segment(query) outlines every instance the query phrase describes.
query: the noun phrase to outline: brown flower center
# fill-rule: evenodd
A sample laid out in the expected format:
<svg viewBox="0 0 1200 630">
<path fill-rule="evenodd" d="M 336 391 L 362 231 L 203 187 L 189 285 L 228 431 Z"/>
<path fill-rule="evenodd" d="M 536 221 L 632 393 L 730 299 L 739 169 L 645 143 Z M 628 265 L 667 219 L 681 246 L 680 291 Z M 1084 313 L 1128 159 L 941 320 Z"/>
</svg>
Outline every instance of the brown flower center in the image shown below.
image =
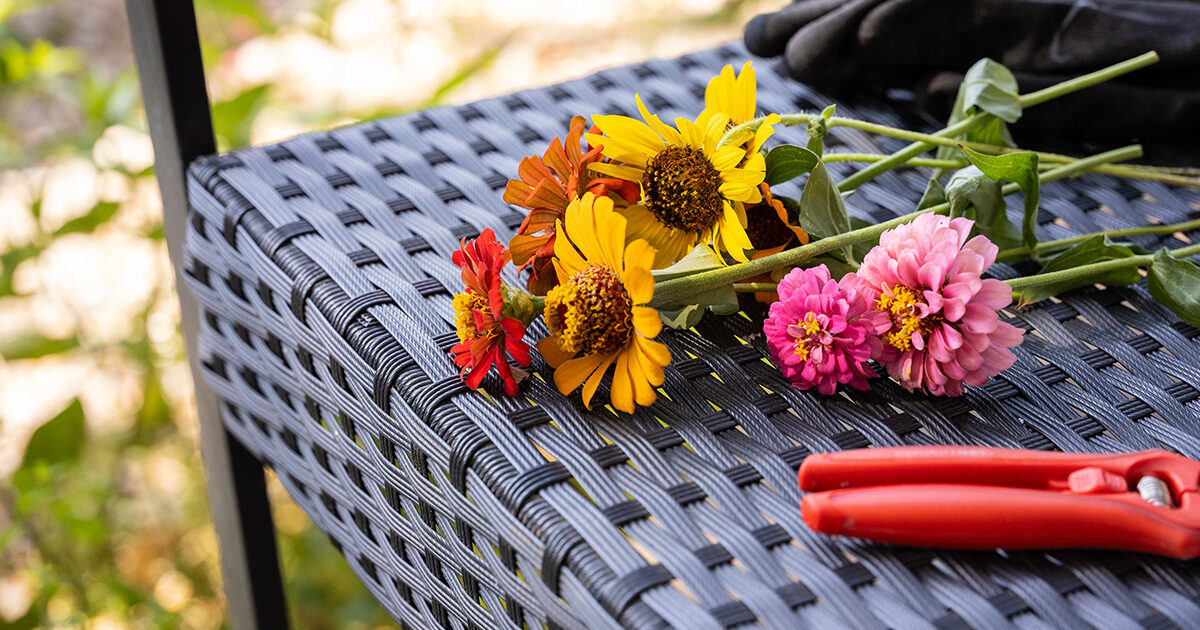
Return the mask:
<svg viewBox="0 0 1200 630">
<path fill-rule="evenodd" d="M 719 189 L 721 182 L 720 174 L 703 152 L 691 147 L 669 147 L 655 155 L 649 162 L 642 178 L 643 196 L 647 208 L 666 226 L 686 231 L 697 232 L 711 228 L 722 215 L 723 204 Z"/>
<path fill-rule="evenodd" d="M 765 203 L 761 203 L 746 208 L 747 219 L 746 232 L 754 249 L 763 250 L 784 245 L 795 235 L 779 217 L 775 209 Z"/>
<path fill-rule="evenodd" d="M 633 334 L 632 301 L 621 280 L 609 268 L 592 266 L 577 273 L 567 282 L 552 289 L 546 297 L 545 318 L 549 331 L 564 351 L 589 355 L 614 351 L 626 343 Z"/>
</svg>

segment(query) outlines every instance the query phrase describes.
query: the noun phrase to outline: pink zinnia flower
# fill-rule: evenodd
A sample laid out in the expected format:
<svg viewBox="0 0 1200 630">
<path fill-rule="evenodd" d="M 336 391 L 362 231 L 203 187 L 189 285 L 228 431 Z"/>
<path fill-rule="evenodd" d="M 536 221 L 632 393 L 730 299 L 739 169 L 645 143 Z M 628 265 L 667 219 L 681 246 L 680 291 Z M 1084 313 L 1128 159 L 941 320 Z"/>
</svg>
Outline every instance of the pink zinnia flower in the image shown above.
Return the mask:
<svg viewBox="0 0 1200 630">
<path fill-rule="evenodd" d="M 764 327 L 772 357 L 786 378 L 801 390 L 816 387 L 821 394 L 833 394 L 840 383 L 867 390 L 867 379 L 876 375 L 865 363 L 880 350 L 881 343 L 878 336 L 891 325 L 883 313 L 872 310 L 872 295 L 853 273 L 847 274 L 840 283 L 832 279 L 825 265 L 807 269 L 793 269 L 778 285 L 779 301 L 771 305 Z"/>
<path fill-rule="evenodd" d="M 876 306 L 890 318 L 890 328 L 883 337 L 883 353 L 878 357 L 893 377 L 909 390 L 919 389 L 935 395 L 962 395 L 964 383 L 977 386 L 1015 363 L 1015 355 L 1008 349 L 1021 344 L 1023 331 L 999 320 L 998 310 L 1011 304 L 1011 288 L 1002 280 L 981 278 L 982 273 L 994 262 L 999 248 L 983 235 L 967 240 L 974 221 L 928 214 L 881 234 L 880 243 L 866 255 L 858 272 L 875 296 Z"/>
</svg>

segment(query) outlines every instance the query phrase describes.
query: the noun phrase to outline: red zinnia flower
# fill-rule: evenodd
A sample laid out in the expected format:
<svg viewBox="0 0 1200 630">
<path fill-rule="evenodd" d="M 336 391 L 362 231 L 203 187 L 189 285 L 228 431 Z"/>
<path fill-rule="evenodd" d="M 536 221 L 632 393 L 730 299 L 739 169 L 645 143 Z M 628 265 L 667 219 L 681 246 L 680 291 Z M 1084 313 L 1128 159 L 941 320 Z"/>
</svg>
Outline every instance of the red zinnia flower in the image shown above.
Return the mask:
<svg viewBox="0 0 1200 630">
<path fill-rule="evenodd" d="M 524 342 L 525 324 L 517 317 L 512 316 L 511 308 L 506 309 L 506 294 L 512 291 L 501 281 L 501 270 L 510 261 L 509 252 L 497 241 L 492 229 L 486 229 L 475 240 L 462 242 L 460 250 L 453 253 L 452 261 L 462 269 L 462 278 L 466 288 L 452 299 L 456 314 L 456 325 L 459 342 L 451 350 L 456 364 L 460 367 L 465 383 L 476 390 L 493 363 L 504 382 L 506 393 L 511 396 L 517 394 L 518 382 L 528 377 L 528 372 L 508 365 L 507 356 L 511 356 L 520 367 L 530 364 L 529 345 Z"/>
<path fill-rule="evenodd" d="M 617 199 L 632 204 L 640 195 L 638 184 L 613 177 L 602 177 L 588 169 L 589 165 L 602 159 L 599 145 L 583 152 L 581 141 L 585 128 L 585 117 L 574 116 L 564 143 L 556 136 L 542 157 L 529 156 L 522 159 L 518 168 L 519 179 L 510 180 L 504 193 L 505 202 L 525 208 L 530 211 L 510 243 L 512 260 L 517 265 L 530 267 L 531 275 L 526 286 L 537 295 L 544 295 L 558 282 L 552 263 L 555 241 L 555 221 L 562 219 L 568 204 L 589 191 L 602 198 L 611 192 L 617 193 Z"/>
</svg>

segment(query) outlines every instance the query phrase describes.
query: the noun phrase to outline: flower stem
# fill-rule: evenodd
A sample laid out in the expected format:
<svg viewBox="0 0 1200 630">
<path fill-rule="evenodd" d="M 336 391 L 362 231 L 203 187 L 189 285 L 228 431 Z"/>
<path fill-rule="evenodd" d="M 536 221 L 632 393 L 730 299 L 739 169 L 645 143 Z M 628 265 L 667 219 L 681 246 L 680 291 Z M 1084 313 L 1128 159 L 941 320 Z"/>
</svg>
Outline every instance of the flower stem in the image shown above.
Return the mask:
<svg viewBox="0 0 1200 630">
<path fill-rule="evenodd" d="M 742 293 L 763 292 L 777 292 L 778 284 L 774 282 L 752 282 L 748 283 L 732 283 L 733 291 Z"/>
<path fill-rule="evenodd" d="M 1200 219 L 1194 219 L 1189 221 L 1171 224 L 1158 224 L 1122 229 L 1095 232 L 1049 241 L 1039 242 L 1032 250 L 1027 246 L 1022 246 L 999 251 L 998 259 L 1004 259 L 1014 256 L 1037 254 L 1058 249 L 1072 245 L 1098 235 L 1106 235 L 1113 238 L 1131 236 L 1180 233 L 1200 229 Z"/>
<path fill-rule="evenodd" d="M 1096 276 L 1104 272 L 1132 267 L 1138 267 L 1152 265 L 1154 257 L 1151 253 L 1129 257 L 1093 263 L 1059 271 L 1014 278 L 1006 281 L 1014 291 L 1026 289 L 1031 287 Z M 1169 252 L 1174 258 L 1183 258 L 1200 254 L 1200 243 L 1176 249 Z"/>
<path fill-rule="evenodd" d="M 750 261 L 663 281 L 656 284 L 652 305 L 668 304 L 711 289 L 731 284 L 738 280 L 769 272 L 782 267 L 794 266 L 801 262 L 847 245 L 876 239 L 885 231 L 905 223 L 924 213 L 944 213 L 949 211 L 949 203 L 944 203 L 878 224 L 827 237 L 804 245 Z M 1141 155 L 1141 148 L 1138 144 L 1088 157 L 1039 174 L 1039 182 L 1043 184 L 1053 181 L 1086 173 L 1103 164 L 1135 158 Z M 1011 194 L 1019 190 L 1016 184 L 1009 184 L 1002 188 L 1003 195 Z"/>
<path fill-rule="evenodd" d="M 853 128 L 895 138 L 954 148 L 964 146 L 983 153 L 994 155 L 1026 151 L 1023 149 L 989 144 L 922 133 L 848 118 L 834 117 L 827 122 L 830 127 L 839 126 Z M 1142 165 L 1104 165 L 1095 172 L 1127 178 L 1160 182 L 1179 186 L 1200 187 L 1200 178 L 1186 175 L 1168 168 Z M 963 160 L 944 160 L 915 157 L 904 164 L 914 166 L 930 166 L 938 168 L 959 168 L 967 165 Z M 881 161 L 887 157 L 873 154 L 840 154 L 834 153 L 824 157 L 826 162 L 839 161 Z M 1078 159 L 1071 156 L 1047 152 L 1035 151 L 1040 163 L 1070 163 Z M 848 156 L 837 159 L 829 159 L 835 156 Z M 781 117 L 786 121 L 792 115 Z"/>
</svg>

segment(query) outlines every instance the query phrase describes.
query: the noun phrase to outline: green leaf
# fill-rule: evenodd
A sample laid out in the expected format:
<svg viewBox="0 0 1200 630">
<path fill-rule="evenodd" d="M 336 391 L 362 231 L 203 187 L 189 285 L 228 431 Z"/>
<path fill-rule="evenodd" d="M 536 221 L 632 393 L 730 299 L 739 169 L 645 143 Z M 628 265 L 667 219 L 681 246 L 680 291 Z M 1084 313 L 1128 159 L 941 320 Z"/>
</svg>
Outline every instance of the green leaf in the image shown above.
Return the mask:
<svg viewBox="0 0 1200 630">
<path fill-rule="evenodd" d="M 969 114 L 975 109 L 995 116 L 1009 123 L 1017 122 L 1022 113 L 1018 91 L 1018 86 L 1014 75 L 1004 66 L 988 58 L 984 58 L 974 64 L 964 76 L 960 91 L 963 96 L 962 105 L 963 111 Z"/>
<path fill-rule="evenodd" d="M 76 337 L 62 338 L 50 338 L 39 335 L 23 335 L 8 339 L 0 340 L 0 357 L 7 361 L 38 358 L 48 355 L 62 353 L 76 348 L 80 345 Z"/>
<path fill-rule="evenodd" d="M 49 465 L 74 461 L 78 458 L 86 438 L 83 409 L 78 399 L 75 399 L 61 412 L 34 432 L 25 450 L 21 468 L 28 469 L 42 463 Z"/>
<path fill-rule="evenodd" d="M 816 152 L 809 149 L 788 145 L 781 145 L 769 151 L 766 157 L 766 173 L 765 180 L 768 185 L 773 186 L 790 180 L 803 174 L 810 173 L 820 160 Z"/>
<path fill-rule="evenodd" d="M 949 215 L 951 218 L 962 217 L 975 220 L 978 215 L 993 216 L 998 213 L 1003 214 L 1004 204 L 1000 186 L 996 181 L 986 176 L 977 167 L 971 166 L 955 172 L 945 190 L 950 207 Z"/>
<path fill-rule="evenodd" d="M 925 190 L 921 198 L 918 203 L 917 210 L 921 210 L 947 202 L 946 191 L 937 178 L 931 178 L 928 182 Z"/>
<path fill-rule="evenodd" d="M 1145 253 L 1139 246 L 1130 243 L 1112 242 L 1107 235 L 1097 234 L 1050 258 L 1038 275 L 1061 271 L 1095 263 L 1132 257 Z M 1135 284 L 1142 278 L 1136 267 L 1128 267 L 1090 276 L 1064 280 L 1058 282 L 1031 287 L 1021 290 L 1021 304 L 1033 303 L 1081 286 L 1088 286 L 1099 283 L 1113 286 Z"/>
<path fill-rule="evenodd" d="M 738 298 L 731 284 L 697 294 L 688 296 L 681 301 L 657 306 L 658 310 L 665 325 L 675 328 L 689 328 L 697 323 L 707 308 L 718 314 L 731 314 L 739 310 Z M 712 269 L 724 267 L 725 263 L 707 246 L 699 245 L 686 256 L 669 267 L 651 272 L 657 282 Z"/>
<path fill-rule="evenodd" d="M 994 180 L 1015 182 L 1024 193 L 1024 217 L 1022 223 L 1022 242 L 1031 249 L 1036 246 L 1037 240 L 1035 231 L 1039 196 L 1038 161 L 1037 153 L 1031 152 L 1019 152 L 993 156 L 980 153 L 965 147 L 960 147 L 970 162 L 986 175 Z"/>
<path fill-rule="evenodd" d="M 1200 326 L 1200 270 L 1194 262 L 1174 258 L 1165 248 L 1157 251 L 1154 256 L 1153 263 L 1148 272 L 1148 287 L 1152 297 L 1158 302 L 1168 307 L 1182 320 L 1194 326 Z"/>
<path fill-rule="evenodd" d="M 269 96 L 270 84 L 265 84 L 247 89 L 231 99 L 214 104 L 212 108 L 212 115 L 215 132 L 219 138 L 223 140 L 226 149 L 238 148 L 248 145 L 253 124 Z"/>
<path fill-rule="evenodd" d="M 800 212 L 799 219 L 802 228 L 815 238 L 825 238 L 850 231 L 850 220 L 842 197 L 823 163 L 813 154 L 817 161 L 802 191 L 800 202 Z M 854 256 L 850 247 L 841 248 L 849 261 Z"/>
<path fill-rule="evenodd" d="M 90 233 L 113 218 L 119 208 L 118 203 L 108 202 L 100 202 L 86 214 L 68 221 L 54 232 L 53 236 L 57 237 L 73 233 Z"/>
<path fill-rule="evenodd" d="M 981 126 L 974 129 L 969 130 L 966 137 L 968 141 L 1008 147 L 1016 147 L 1015 142 L 1012 138 L 1007 126 L 1004 121 L 998 118 L 992 118 Z"/>
</svg>

